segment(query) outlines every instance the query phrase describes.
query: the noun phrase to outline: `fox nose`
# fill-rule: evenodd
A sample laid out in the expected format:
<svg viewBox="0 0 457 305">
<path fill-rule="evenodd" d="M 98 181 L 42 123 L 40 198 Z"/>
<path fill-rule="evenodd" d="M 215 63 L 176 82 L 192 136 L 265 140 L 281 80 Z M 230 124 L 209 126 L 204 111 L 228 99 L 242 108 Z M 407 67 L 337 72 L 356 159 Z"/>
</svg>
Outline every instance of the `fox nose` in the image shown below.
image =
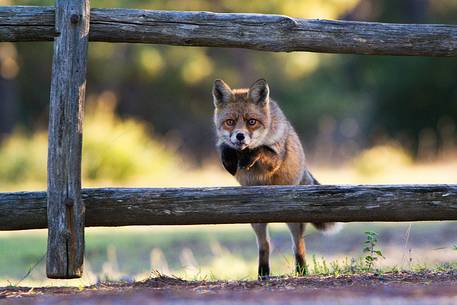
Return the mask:
<svg viewBox="0 0 457 305">
<path fill-rule="evenodd" d="M 245 137 L 243 133 L 239 133 L 236 135 L 236 139 L 240 141 L 242 141 L 246 138 Z"/>
</svg>

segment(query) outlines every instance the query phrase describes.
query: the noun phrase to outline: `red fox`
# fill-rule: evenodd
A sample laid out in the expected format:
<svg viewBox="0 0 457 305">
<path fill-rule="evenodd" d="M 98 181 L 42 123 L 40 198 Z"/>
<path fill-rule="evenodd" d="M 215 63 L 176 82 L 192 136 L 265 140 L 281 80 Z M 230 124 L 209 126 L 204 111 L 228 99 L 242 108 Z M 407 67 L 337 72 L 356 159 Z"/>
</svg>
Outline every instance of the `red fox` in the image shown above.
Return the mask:
<svg viewBox="0 0 457 305">
<path fill-rule="evenodd" d="M 259 79 L 248 89 L 231 89 L 223 80 L 215 80 L 212 93 L 215 108 L 214 119 L 217 135 L 217 146 L 223 166 L 230 174 L 234 175 L 238 182 L 244 186 L 267 185 L 315 185 L 319 183 L 313 176 L 306 167 L 303 148 L 295 131 L 275 101 L 270 98 L 269 87 L 265 79 Z M 266 223 L 250 224 L 256 233 L 259 255 L 258 274 L 260 278 L 268 277 L 270 273 L 269 263 L 270 243 Z M 305 228 L 305 223 L 287 223 L 291 234 L 295 259 L 296 272 L 301 275 L 306 273 L 304 234 Z M 313 224 L 318 230 L 325 230 L 333 226 L 332 223 Z"/>
</svg>

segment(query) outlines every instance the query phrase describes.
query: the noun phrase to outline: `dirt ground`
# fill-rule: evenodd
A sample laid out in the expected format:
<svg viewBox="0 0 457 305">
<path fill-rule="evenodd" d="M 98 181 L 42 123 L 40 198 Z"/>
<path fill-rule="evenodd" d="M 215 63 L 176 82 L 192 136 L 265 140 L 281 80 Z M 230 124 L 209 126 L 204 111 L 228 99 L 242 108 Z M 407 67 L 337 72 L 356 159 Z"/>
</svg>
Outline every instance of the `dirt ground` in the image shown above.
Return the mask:
<svg viewBox="0 0 457 305">
<path fill-rule="evenodd" d="M 76 304 L 113 305 L 118 304 L 189 304 L 193 305 L 202 304 L 384 304 L 451 304 L 457 304 L 457 271 L 439 272 L 427 272 L 418 273 L 402 272 L 379 275 L 369 274 L 332 277 L 313 276 L 309 277 L 276 277 L 266 281 L 186 281 L 176 278 L 160 276 L 141 282 L 131 283 L 103 283 L 85 288 L 55 287 L 42 288 L 10 287 L 0 288 L 0 304 L 16 305 L 41 304 L 39 305 Z"/>
</svg>

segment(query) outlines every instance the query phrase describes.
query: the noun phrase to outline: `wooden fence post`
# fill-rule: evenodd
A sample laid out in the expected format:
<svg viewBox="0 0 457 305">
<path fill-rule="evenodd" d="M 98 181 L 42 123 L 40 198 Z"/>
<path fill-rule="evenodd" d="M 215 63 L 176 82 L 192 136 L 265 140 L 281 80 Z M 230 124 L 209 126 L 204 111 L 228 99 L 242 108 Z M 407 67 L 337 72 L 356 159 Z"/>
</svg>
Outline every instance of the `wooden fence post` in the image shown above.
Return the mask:
<svg viewBox="0 0 457 305">
<path fill-rule="evenodd" d="M 56 0 L 55 24 L 57 36 L 54 43 L 54 49 L 50 100 L 48 164 L 48 195 L 47 206 L 48 228 L 47 272 L 48 278 L 81 278 L 84 252 L 84 218 L 85 210 L 81 197 L 81 160 L 83 107 L 85 95 L 85 83 L 90 11 L 89 0 Z"/>
</svg>

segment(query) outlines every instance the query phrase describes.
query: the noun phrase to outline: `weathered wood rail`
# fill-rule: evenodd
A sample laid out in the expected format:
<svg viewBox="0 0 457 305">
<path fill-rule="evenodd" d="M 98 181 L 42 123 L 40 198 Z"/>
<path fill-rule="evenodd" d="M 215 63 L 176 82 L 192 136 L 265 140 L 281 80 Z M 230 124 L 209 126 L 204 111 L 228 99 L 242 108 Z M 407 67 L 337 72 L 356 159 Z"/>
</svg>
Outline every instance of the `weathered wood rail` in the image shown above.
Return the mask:
<svg viewBox="0 0 457 305">
<path fill-rule="evenodd" d="M 91 10 L 89 39 L 93 41 L 147 43 L 186 46 L 225 47 L 244 48 L 265 51 L 282 52 L 301 51 L 382 55 L 443 56 L 457 56 L 457 25 L 431 24 L 404 24 L 324 20 L 293 18 L 281 15 L 164 11 L 129 9 L 109 9 L 95 8 Z M 50 41 L 59 34 L 54 28 L 54 7 L 0 7 L 0 41 Z"/>
<path fill-rule="evenodd" d="M 165 224 L 199 224 L 273 222 L 384 221 L 457 220 L 457 185 L 356 186 L 278 186 L 239 188 L 147 189 L 95 189 L 81 190 L 81 153 L 82 125 L 88 41 L 123 42 L 161 44 L 182 46 L 229 47 L 278 52 L 307 51 L 316 52 L 385 55 L 434 56 L 457 56 L 457 25 L 405 24 L 301 19 L 278 15 L 137 10 L 129 9 L 90 9 L 89 0 L 56 0 L 55 7 L 0 6 L 0 42 L 41 41 L 54 41 L 53 72 L 51 85 L 48 160 L 48 192 L 0 193 L 0 230 L 14 230 L 48 228 L 47 276 L 54 278 L 72 278 L 81 276 L 84 251 L 84 227 Z"/>
<path fill-rule="evenodd" d="M 335 222 L 372 221 L 412 221 L 457 220 L 457 185 L 370 185 L 349 186 L 324 185 L 320 186 L 278 186 L 199 188 L 166 188 L 128 189 L 120 188 L 98 189 L 82 189 L 82 199 L 86 207 L 86 226 L 170 225 L 213 224 L 266 222 Z M 20 193 L 0 193 L 0 230 L 15 230 L 47 228 L 46 192 L 24 192 Z"/>
<path fill-rule="evenodd" d="M 48 225 L 50 229 L 48 235 L 48 248 L 54 251 L 48 251 L 47 260 L 47 275 L 51 278 L 58 278 L 63 275 L 68 278 L 80 277 L 82 273 L 84 250 L 84 206 L 81 200 L 81 163 L 83 111 L 86 83 L 86 69 L 89 27 L 89 1 L 71 0 L 56 0 L 55 28 L 59 35 L 55 38 L 52 71 L 48 141 L 48 186 L 47 207 Z"/>
</svg>

